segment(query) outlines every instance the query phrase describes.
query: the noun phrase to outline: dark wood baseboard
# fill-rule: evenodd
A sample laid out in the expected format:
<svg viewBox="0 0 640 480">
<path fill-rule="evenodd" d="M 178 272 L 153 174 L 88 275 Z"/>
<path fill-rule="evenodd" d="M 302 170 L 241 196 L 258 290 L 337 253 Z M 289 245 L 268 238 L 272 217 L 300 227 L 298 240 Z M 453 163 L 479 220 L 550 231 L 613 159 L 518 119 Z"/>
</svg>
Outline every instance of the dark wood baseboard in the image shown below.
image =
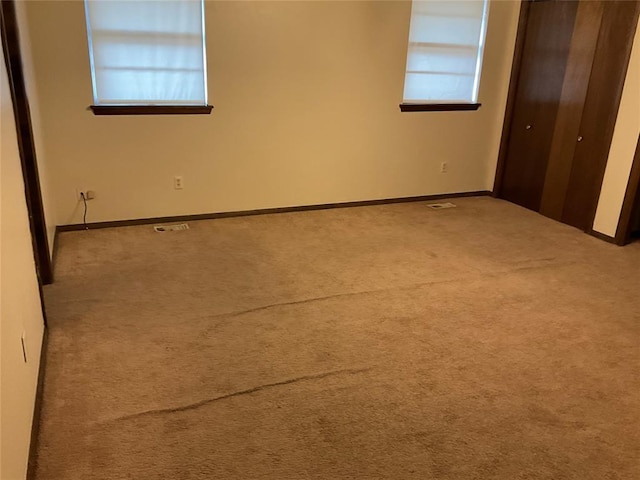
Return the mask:
<svg viewBox="0 0 640 480">
<path fill-rule="evenodd" d="M 470 192 L 450 193 L 443 194 L 370 200 L 338 203 L 271 208 L 252 210 L 211 213 L 148 218 L 99 222 L 85 224 L 77 224 L 61 225 L 56 227 L 56 233 L 89 229 L 94 229 L 129 226 L 160 223 L 192 221 L 234 217 L 297 212 L 341 208 L 370 206 L 388 204 L 439 200 L 451 198 L 483 196 L 491 195 L 491 191 L 474 191 Z"/>
<path fill-rule="evenodd" d="M 46 360 L 48 348 L 49 335 L 48 328 L 45 326 L 43 333 L 38 373 L 36 393 L 32 423 L 30 443 L 28 463 L 26 480 L 34 480 L 36 477 L 38 447 L 43 397 L 44 391 L 44 383 L 46 367 Z"/>
<path fill-rule="evenodd" d="M 592 229 L 586 231 L 586 233 L 587 233 L 592 236 L 599 239 L 612 244 L 619 245 L 614 237 L 598 232 Z"/>
</svg>

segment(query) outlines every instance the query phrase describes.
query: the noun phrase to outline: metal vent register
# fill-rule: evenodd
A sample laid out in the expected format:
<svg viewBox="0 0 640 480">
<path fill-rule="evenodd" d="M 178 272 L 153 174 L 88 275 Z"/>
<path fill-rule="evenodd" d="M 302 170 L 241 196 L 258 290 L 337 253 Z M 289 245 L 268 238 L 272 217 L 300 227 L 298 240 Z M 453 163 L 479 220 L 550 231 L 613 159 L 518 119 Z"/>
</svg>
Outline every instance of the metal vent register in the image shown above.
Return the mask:
<svg viewBox="0 0 640 480">
<path fill-rule="evenodd" d="M 448 202 L 444 202 L 446 203 L 435 203 L 427 204 L 427 208 L 428 207 L 435 210 L 451 208 L 455 208 L 456 206 L 455 204 Z"/>
<path fill-rule="evenodd" d="M 188 224 L 184 223 L 180 223 L 182 224 L 162 225 L 157 225 L 153 227 L 156 232 L 178 231 L 188 230 L 189 228 Z"/>
</svg>

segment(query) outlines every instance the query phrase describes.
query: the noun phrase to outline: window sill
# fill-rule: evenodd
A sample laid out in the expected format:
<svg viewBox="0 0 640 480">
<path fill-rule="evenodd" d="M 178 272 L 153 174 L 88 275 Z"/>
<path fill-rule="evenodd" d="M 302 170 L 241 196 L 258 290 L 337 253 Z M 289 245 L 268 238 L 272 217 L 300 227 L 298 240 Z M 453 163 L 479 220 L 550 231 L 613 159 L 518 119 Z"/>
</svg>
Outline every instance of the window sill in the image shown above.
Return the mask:
<svg viewBox="0 0 640 480">
<path fill-rule="evenodd" d="M 424 104 L 404 103 L 399 104 L 401 112 L 412 112 L 435 111 L 473 111 L 478 110 L 481 105 L 480 103 L 438 103 Z"/>
<path fill-rule="evenodd" d="M 213 108 L 213 105 L 91 105 L 90 108 L 95 115 L 174 115 L 197 114 L 210 114 Z"/>
</svg>

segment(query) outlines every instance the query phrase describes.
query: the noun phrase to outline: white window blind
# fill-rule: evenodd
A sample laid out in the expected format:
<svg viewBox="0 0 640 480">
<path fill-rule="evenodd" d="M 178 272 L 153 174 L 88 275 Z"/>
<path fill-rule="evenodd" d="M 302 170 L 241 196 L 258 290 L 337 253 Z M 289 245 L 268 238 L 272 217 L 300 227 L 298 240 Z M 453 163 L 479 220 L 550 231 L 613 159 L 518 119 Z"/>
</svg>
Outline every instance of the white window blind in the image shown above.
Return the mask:
<svg viewBox="0 0 640 480">
<path fill-rule="evenodd" d="M 92 74 L 94 99 L 95 105 L 206 105 L 206 74 L 205 61 L 203 0 L 85 0 L 85 4 Z"/>
<path fill-rule="evenodd" d="M 411 18 L 404 91 L 404 103 L 476 103 L 478 91 L 487 18 L 488 0 L 472 0 L 468 1 L 450 0 L 441 1 L 423 0 L 413 0 Z"/>
</svg>

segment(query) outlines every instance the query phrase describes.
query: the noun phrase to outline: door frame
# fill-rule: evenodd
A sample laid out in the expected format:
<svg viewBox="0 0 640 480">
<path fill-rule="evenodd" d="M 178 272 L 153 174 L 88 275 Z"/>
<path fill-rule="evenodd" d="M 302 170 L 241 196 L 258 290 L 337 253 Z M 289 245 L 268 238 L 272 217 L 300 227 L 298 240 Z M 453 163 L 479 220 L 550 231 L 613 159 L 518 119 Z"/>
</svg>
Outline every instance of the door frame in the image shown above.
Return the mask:
<svg viewBox="0 0 640 480">
<path fill-rule="evenodd" d="M 514 51 L 505 112 L 496 171 L 492 196 L 496 198 L 500 197 L 502 193 L 502 187 L 507 155 L 509 150 L 509 144 L 511 136 L 512 124 L 516 101 L 516 95 L 519 87 L 521 67 L 526 36 L 530 8 L 530 4 L 536 0 L 521 0 L 520 5 L 520 9 L 515 46 Z"/>
<path fill-rule="evenodd" d="M 640 208 L 640 201 L 637 201 L 640 194 L 640 136 L 639 136 L 632 165 L 627 186 L 620 216 L 615 235 L 615 244 L 622 246 L 630 242 L 633 225 L 631 224 L 631 220 L 634 218 L 638 208 Z"/>
<path fill-rule="evenodd" d="M 36 271 L 39 283 L 43 285 L 52 283 L 53 275 L 39 175 L 29 106 L 21 55 L 15 0 L 2 0 L 0 6 L 0 20 L 2 28 L 2 46 L 8 78 L 15 119 L 19 153 L 25 189 L 25 195 L 28 213 Z"/>
</svg>

